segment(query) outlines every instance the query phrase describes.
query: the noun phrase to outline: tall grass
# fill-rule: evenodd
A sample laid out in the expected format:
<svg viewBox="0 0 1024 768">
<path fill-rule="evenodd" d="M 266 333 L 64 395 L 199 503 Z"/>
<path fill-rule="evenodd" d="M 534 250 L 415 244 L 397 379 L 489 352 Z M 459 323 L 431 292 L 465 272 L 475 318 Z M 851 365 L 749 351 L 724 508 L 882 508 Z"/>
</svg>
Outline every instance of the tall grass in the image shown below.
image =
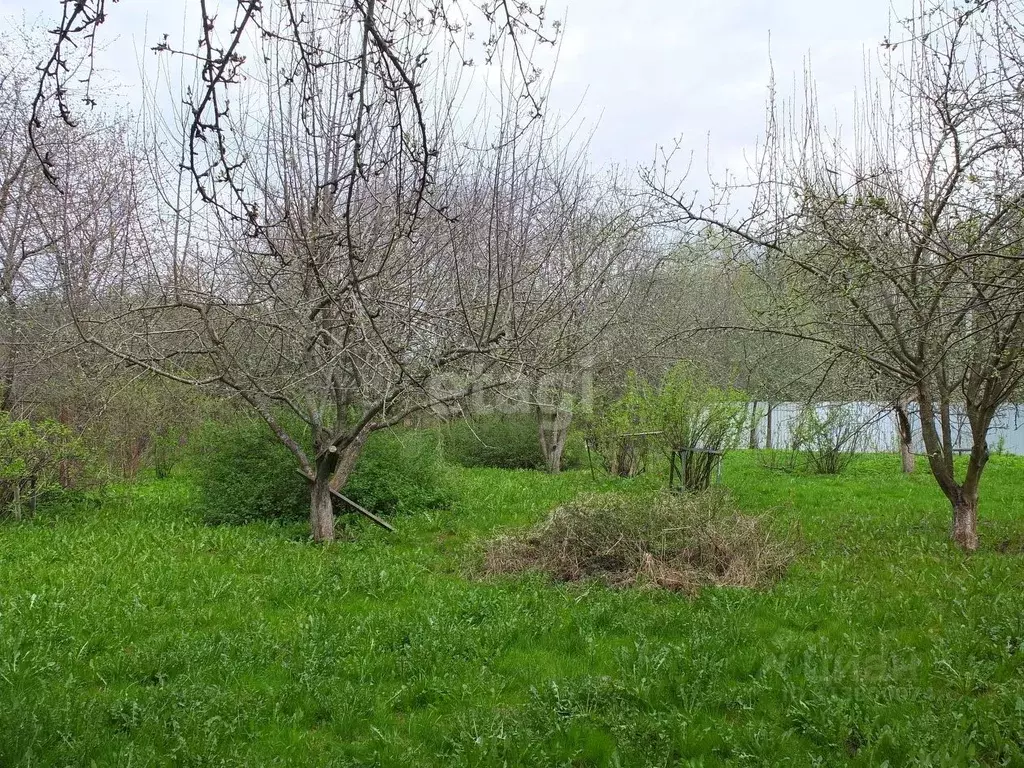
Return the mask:
<svg viewBox="0 0 1024 768">
<path fill-rule="evenodd" d="M 0 524 L 0 766 L 437 766 L 904 765 L 1020 765 L 1024 759 L 1024 555 L 1024 529 L 1017 501 L 1024 496 L 1024 460 L 993 456 L 982 488 L 982 551 L 968 558 L 947 544 L 947 507 L 926 477 L 901 477 L 898 456 L 865 456 L 841 476 L 784 475 L 763 471 L 749 454 L 737 451 L 726 458 L 724 482 L 742 509 L 800 526 L 806 547 L 780 584 L 767 591 L 709 587 L 695 598 L 659 591 L 614 590 L 590 583 L 558 585 L 531 575 L 479 580 L 483 540 L 532 526 L 583 491 L 648 495 L 658 479 L 598 481 L 581 471 L 559 476 L 488 469 L 452 470 L 456 491 L 451 507 L 408 516 L 397 535 L 357 526 L 348 541 L 327 547 L 309 546 L 303 525 L 206 527 L 182 515 L 193 493 L 188 477 L 115 490 L 100 509 L 49 509 L 32 522 Z"/>
</svg>

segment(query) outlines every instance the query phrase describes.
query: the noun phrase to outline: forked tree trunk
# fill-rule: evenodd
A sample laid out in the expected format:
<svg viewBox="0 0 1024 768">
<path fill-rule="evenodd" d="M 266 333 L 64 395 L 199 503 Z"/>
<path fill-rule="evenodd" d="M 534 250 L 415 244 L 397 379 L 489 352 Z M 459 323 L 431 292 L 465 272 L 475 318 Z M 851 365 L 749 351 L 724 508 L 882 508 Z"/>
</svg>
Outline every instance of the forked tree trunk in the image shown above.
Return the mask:
<svg viewBox="0 0 1024 768">
<path fill-rule="evenodd" d="M 345 447 L 339 450 L 325 451 L 316 464 L 316 478 L 311 484 L 310 525 L 314 541 L 319 542 L 329 542 L 335 540 L 335 518 L 332 491 L 339 491 L 344 487 L 356 464 L 370 433 L 368 429 L 360 433 Z"/>
<path fill-rule="evenodd" d="M 937 415 L 929 391 L 922 387 L 918 397 L 922 433 L 932 473 L 952 507 L 951 539 L 962 549 L 969 552 L 977 550 L 979 544 L 977 530 L 978 496 L 980 480 L 989 457 L 986 441 L 986 435 L 994 413 L 994 407 L 983 409 L 968 409 L 968 417 L 971 424 L 973 444 L 969 459 L 965 478 L 962 483 L 957 483 L 951 447 L 950 422 L 947 399 L 940 400 L 940 409 Z M 936 427 L 936 416 L 941 423 Z"/>
<path fill-rule="evenodd" d="M 362 430 L 347 447 L 339 451 L 337 462 L 330 485 L 333 490 L 341 492 L 352 473 L 365 445 L 370 433 L 368 430 Z"/>
</svg>

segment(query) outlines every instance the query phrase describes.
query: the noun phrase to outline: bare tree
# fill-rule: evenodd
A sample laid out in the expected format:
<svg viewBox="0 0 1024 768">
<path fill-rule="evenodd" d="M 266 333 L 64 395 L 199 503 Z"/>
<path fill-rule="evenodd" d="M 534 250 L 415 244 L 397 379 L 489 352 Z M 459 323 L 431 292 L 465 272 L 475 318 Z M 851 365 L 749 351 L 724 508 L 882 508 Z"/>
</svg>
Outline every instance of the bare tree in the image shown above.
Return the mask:
<svg viewBox="0 0 1024 768">
<path fill-rule="evenodd" d="M 523 349 L 575 297 L 562 286 L 577 270 L 556 271 L 557 250 L 536 244 L 556 242 L 559 206 L 530 181 L 553 175 L 557 162 L 518 70 L 502 92 L 515 94 L 494 113 L 478 112 L 473 129 L 453 105 L 467 94 L 450 75 L 451 53 L 432 54 L 438 24 L 444 38 L 452 29 L 423 15 L 431 8 L 309 2 L 296 22 L 293 3 L 259 13 L 265 32 L 247 89 L 238 89 L 231 113 L 218 111 L 216 127 L 197 119 L 195 107 L 185 115 L 180 170 L 194 185 L 166 173 L 153 152 L 165 208 L 139 209 L 145 220 L 122 286 L 104 286 L 88 303 L 99 311 L 75 314 L 85 339 L 120 359 L 176 381 L 225 390 L 254 408 L 292 453 L 311 487 L 310 522 L 315 541 L 334 537 L 333 495 L 343 486 L 368 436 L 438 402 L 453 401 L 484 385 L 483 373 L 498 372 L 485 386 L 499 386 L 525 369 Z M 196 119 L 206 127 L 207 166 L 197 174 Z M 515 45 L 502 63 L 522 66 Z M 464 376 L 460 386 L 451 387 L 451 372 Z M 83 304 L 69 287 L 72 308 Z"/>
<path fill-rule="evenodd" d="M 650 263 L 652 257 L 645 212 L 617 177 L 592 176 L 570 170 L 557 175 L 546 277 L 557 292 L 560 316 L 549 318 L 533 337 L 529 357 L 533 388 L 531 399 L 538 422 L 539 442 L 548 472 L 561 472 L 562 458 L 576 405 L 589 396 L 595 361 L 609 328 L 633 291 L 637 277 Z"/>
<path fill-rule="evenodd" d="M 178 51 L 167 34 L 151 48 L 160 53 L 176 54 L 199 64 L 199 82 L 182 97 L 189 110 L 184 130 L 188 149 L 182 161 L 205 201 L 216 201 L 218 185 L 230 185 L 239 160 L 232 142 L 232 99 L 258 60 L 253 49 L 267 46 L 288 51 L 294 66 L 286 85 L 307 94 L 317 84 L 316 70 L 342 63 L 359 72 L 357 93 L 366 95 L 366 87 L 375 81 L 379 97 L 407 101 L 404 125 L 423 142 L 416 150 L 424 178 L 429 175 L 430 155 L 427 106 L 423 91 L 426 66 L 440 51 L 459 64 L 501 65 L 511 72 L 505 83 L 516 82 L 515 95 L 527 101 L 535 114 L 541 113 L 541 73 L 530 56 L 537 44 L 555 44 L 562 22 L 548 19 L 543 3 L 476 0 L 407 0 L 398 4 L 374 0 L 283 0 L 275 4 L 258 0 L 199 1 L 195 25 L 197 48 Z M 61 15 L 52 28 L 53 43 L 38 66 L 39 75 L 29 128 L 33 146 L 47 177 L 56 184 L 59 175 L 50 152 L 36 138 L 47 118 L 54 115 L 71 127 L 78 124 L 77 98 L 88 108 L 96 105 L 93 89 L 97 40 L 117 0 L 59 0 Z M 344 62 L 334 57 L 340 52 L 322 48 L 321 35 L 339 27 L 348 30 L 359 43 L 348 50 Z M 416 36 L 419 57 L 409 57 L 410 36 Z"/>
<path fill-rule="evenodd" d="M 814 110 L 813 82 L 807 84 L 804 112 L 797 114 L 774 105 L 769 113 L 768 135 L 748 213 L 738 217 L 724 214 L 724 202 L 700 206 L 659 168 L 645 176 L 675 223 L 715 227 L 743 240 L 750 265 L 782 271 L 793 302 L 782 305 L 771 331 L 813 341 L 858 360 L 887 381 L 893 399 L 909 391 L 918 403 L 930 471 L 953 507 L 952 537 L 964 550 L 976 549 L 979 485 L 989 454 L 986 437 L 997 408 L 1011 396 L 1024 376 L 1022 302 L 1024 200 L 1024 102 L 1020 100 L 1022 36 L 1018 20 L 1004 13 L 963 12 L 945 6 L 924 8 L 906 24 L 905 43 L 887 43 L 881 83 L 861 108 L 852 148 L 828 136 Z M 961 472 L 950 422 L 951 405 L 962 407 L 970 424 L 972 446 Z"/>
<path fill-rule="evenodd" d="M 126 234 L 122 224 L 132 218 L 134 187 L 124 132 L 112 117 L 93 115 L 74 132 L 58 120 L 37 125 L 36 141 L 51 157 L 52 167 L 69 178 L 68 194 L 62 194 L 46 181 L 44 173 L 34 158 L 28 128 L 36 76 L 31 61 L 42 34 L 35 29 L 9 30 L 0 43 L 0 97 L 6 107 L 0 121 L 0 290 L 3 299 L 0 305 L 0 409 L 28 416 L 33 411 L 62 420 L 66 416 L 67 386 L 82 369 L 81 343 L 64 308 L 60 262 L 72 253 L 78 266 L 75 279 L 83 288 L 98 280 L 109 279 L 115 252 L 123 253 Z"/>
</svg>

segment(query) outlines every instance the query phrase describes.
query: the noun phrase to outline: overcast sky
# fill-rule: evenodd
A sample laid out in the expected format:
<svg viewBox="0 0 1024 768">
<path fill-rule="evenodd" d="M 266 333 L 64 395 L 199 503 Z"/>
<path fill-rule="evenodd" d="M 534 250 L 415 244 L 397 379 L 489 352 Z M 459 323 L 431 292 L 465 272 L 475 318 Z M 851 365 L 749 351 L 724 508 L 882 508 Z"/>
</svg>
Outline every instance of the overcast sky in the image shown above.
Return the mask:
<svg viewBox="0 0 1024 768">
<path fill-rule="evenodd" d="M 615 163 L 628 167 L 651 160 L 656 147 L 683 135 L 686 146 L 702 154 L 709 147 L 715 166 L 740 170 L 744 152 L 755 144 L 764 123 L 764 105 L 772 65 L 782 90 L 788 94 L 808 58 L 812 64 L 824 116 L 835 114 L 843 121 L 851 109 L 854 91 L 862 85 L 864 55 L 875 57 L 889 29 L 890 0 L 592 0 L 555 0 L 548 11 L 567 20 L 553 85 L 551 108 L 563 113 L 577 111 L 589 124 L 597 124 L 590 149 L 597 164 Z M 124 0 L 110 7 L 110 20 L 102 30 L 109 48 L 102 61 L 113 77 L 132 84 L 138 81 L 138 57 L 166 31 L 181 34 L 183 0 Z M 59 12 L 59 0 L 0 0 L 0 10 L 7 17 L 35 19 Z M 897 11 L 905 11 L 909 0 L 893 0 Z"/>
</svg>

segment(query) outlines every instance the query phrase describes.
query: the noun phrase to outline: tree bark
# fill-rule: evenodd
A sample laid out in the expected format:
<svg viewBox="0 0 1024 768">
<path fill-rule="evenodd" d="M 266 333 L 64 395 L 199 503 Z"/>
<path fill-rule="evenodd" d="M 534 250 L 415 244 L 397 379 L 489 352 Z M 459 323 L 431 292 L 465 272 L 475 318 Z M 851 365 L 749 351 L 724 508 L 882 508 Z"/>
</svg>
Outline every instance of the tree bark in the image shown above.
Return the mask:
<svg viewBox="0 0 1024 768">
<path fill-rule="evenodd" d="M 335 475 L 340 458 L 338 452 L 321 448 L 321 452 L 315 463 L 315 472 L 312 482 L 310 505 L 310 527 L 314 541 L 320 543 L 333 541 L 335 537 L 335 520 L 332 495 L 332 481 Z"/>
<path fill-rule="evenodd" d="M 349 445 L 339 451 L 337 462 L 330 484 L 331 488 L 336 491 L 341 491 L 344 487 L 352 473 L 365 445 L 370 433 L 369 429 L 364 429 L 355 437 Z"/>
<path fill-rule="evenodd" d="M 544 458 L 546 472 L 553 474 L 560 473 L 562 468 L 562 459 L 572 417 L 571 411 L 561 408 L 556 408 L 550 411 L 542 407 L 537 408 L 540 447 Z"/>
<path fill-rule="evenodd" d="M 913 474 L 916 469 L 916 460 L 912 449 L 912 445 L 908 442 L 901 441 L 900 447 L 902 470 L 903 474 Z"/>
<path fill-rule="evenodd" d="M 978 546 L 977 523 L 977 498 L 962 494 L 959 499 L 953 503 L 952 539 L 962 549 L 969 552 L 977 550 Z"/>
<path fill-rule="evenodd" d="M 757 410 L 758 402 L 754 400 L 751 405 L 751 411 L 749 431 L 749 438 L 748 445 L 749 449 L 753 450 L 758 448 L 758 436 L 757 429 L 758 425 L 757 420 Z"/>
<path fill-rule="evenodd" d="M 766 433 L 765 448 L 770 450 L 773 446 L 773 407 L 771 403 L 768 402 L 766 412 Z"/>
<path fill-rule="evenodd" d="M 901 397 L 895 402 L 894 407 L 898 427 L 902 468 L 903 474 L 913 474 L 916 468 L 916 462 L 912 446 L 913 436 L 908 409 L 912 399 L 908 397 Z"/>
<path fill-rule="evenodd" d="M 995 411 L 995 406 L 980 409 L 968 408 L 968 417 L 971 426 L 973 443 L 963 484 L 957 483 L 952 453 L 947 446 L 951 446 L 948 410 L 943 413 L 943 405 L 948 406 L 948 399 L 940 400 L 939 427 L 935 424 L 936 416 L 930 393 L 926 387 L 919 387 L 918 405 L 920 409 L 922 433 L 932 473 L 952 507 L 951 539 L 964 551 L 970 552 L 978 549 L 977 519 L 978 507 L 978 494 L 981 478 L 989 457 L 986 436 Z"/>
<path fill-rule="evenodd" d="M 334 530 L 334 517 L 333 502 L 331 496 L 330 475 L 318 471 L 317 476 L 312 484 L 310 508 L 310 525 L 314 541 L 320 543 L 333 541 L 335 537 Z"/>
<path fill-rule="evenodd" d="M 948 394 L 943 393 L 940 403 L 940 419 L 942 442 L 942 448 L 945 455 L 949 457 L 952 463 L 955 454 L 952 433 L 951 405 L 949 399 Z"/>
</svg>

